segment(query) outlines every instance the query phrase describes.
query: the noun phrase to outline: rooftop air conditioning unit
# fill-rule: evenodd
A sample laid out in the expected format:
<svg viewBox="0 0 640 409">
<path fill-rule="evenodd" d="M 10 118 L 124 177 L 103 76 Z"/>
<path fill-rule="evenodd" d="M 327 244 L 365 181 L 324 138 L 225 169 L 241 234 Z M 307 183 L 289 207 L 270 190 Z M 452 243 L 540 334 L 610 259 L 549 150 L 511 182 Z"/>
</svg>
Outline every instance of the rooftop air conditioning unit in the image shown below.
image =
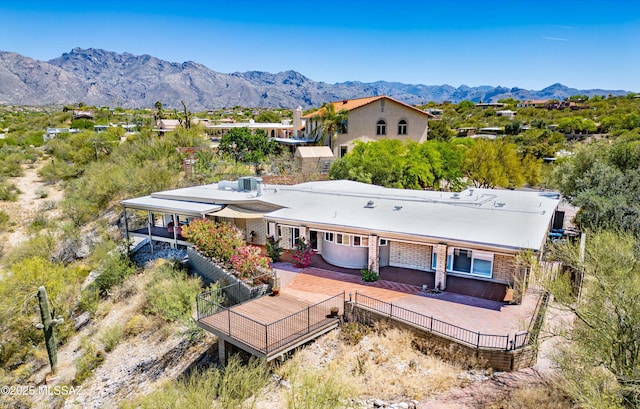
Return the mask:
<svg viewBox="0 0 640 409">
<path fill-rule="evenodd" d="M 258 187 L 258 184 L 262 182 L 261 178 L 251 177 L 242 177 L 238 179 L 238 190 L 241 191 L 256 191 Z"/>
</svg>

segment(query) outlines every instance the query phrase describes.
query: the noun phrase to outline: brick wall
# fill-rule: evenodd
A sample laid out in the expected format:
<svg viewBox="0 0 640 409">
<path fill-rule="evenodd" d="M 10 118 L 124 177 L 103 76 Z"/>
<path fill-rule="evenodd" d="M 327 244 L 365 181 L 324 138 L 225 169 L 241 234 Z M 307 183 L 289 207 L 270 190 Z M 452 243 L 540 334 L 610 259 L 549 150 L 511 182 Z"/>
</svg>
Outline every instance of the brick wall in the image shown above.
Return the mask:
<svg viewBox="0 0 640 409">
<path fill-rule="evenodd" d="M 510 256 L 498 254 L 495 253 L 493 263 L 493 279 L 499 279 L 509 281 L 512 285 L 514 282 L 514 278 L 516 273 L 515 258 L 514 256 Z"/>
<path fill-rule="evenodd" d="M 395 241 L 390 241 L 390 255 L 389 262 L 390 266 L 401 267 L 430 271 L 431 269 L 431 263 L 432 247 L 428 245 L 422 245 L 411 243 L 407 243 Z"/>
</svg>

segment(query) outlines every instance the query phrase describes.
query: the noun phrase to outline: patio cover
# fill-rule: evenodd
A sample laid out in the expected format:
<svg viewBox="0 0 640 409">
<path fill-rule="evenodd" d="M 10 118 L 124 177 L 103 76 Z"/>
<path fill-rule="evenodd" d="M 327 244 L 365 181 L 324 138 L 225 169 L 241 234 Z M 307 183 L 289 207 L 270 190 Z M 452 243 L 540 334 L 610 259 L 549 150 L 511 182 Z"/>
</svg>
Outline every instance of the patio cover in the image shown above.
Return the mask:
<svg viewBox="0 0 640 409">
<path fill-rule="evenodd" d="M 248 210 L 239 208 L 228 204 L 225 208 L 212 214 L 214 216 L 231 218 L 250 219 L 258 219 L 264 216 L 265 212 L 261 212 Z"/>
<path fill-rule="evenodd" d="M 126 208 L 156 211 L 167 213 L 173 213 L 191 216 L 197 216 L 204 217 L 206 214 L 214 212 L 223 208 L 223 206 L 214 204 L 167 199 L 155 198 L 151 196 L 146 196 L 132 199 L 124 200 L 120 203 Z"/>
</svg>

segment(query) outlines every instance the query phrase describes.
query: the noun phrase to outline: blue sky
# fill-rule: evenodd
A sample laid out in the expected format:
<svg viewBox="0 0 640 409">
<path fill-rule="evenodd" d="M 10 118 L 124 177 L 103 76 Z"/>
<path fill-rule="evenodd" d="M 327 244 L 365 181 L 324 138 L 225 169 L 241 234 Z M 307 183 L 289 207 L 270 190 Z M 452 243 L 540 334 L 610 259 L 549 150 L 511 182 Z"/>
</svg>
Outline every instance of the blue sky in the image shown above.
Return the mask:
<svg viewBox="0 0 640 409">
<path fill-rule="evenodd" d="M 295 70 L 313 80 L 331 83 L 350 81 L 374 82 L 379 80 L 431 85 L 473 86 L 486 85 L 540 89 L 557 82 L 580 89 L 603 88 L 640 92 L 640 2 L 635 0 L 531 1 L 455 1 L 451 0 L 425 1 L 248 1 L 240 0 L 214 1 L 168 0 L 146 1 L 38 1 L 0 0 L 0 49 L 42 60 L 52 59 L 76 47 L 151 55 L 172 62 L 196 61 L 215 71 L 226 73 L 256 70 L 272 72 Z"/>
</svg>

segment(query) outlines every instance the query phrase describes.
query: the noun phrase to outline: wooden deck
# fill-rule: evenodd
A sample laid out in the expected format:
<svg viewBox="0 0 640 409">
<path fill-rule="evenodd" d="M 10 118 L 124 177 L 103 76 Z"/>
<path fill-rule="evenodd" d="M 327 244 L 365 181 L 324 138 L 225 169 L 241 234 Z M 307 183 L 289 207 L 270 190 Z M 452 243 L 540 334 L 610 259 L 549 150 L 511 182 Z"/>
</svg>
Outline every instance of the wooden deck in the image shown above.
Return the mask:
<svg viewBox="0 0 640 409">
<path fill-rule="evenodd" d="M 270 360 L 337 327 L 339 319 L 335 317 L 329 317 L 331 306 L 338 306 L 341 313 L 344 306 L 344 293 L 313 305 L 289 294 L 282 293 L 278 296 L 264 296 L 229 308 L 207 317 L 202 318 L 198 321 L 199 326 L 215 334 L 219 337 L 256 356 L 263 357 Z"/>
</svg>

